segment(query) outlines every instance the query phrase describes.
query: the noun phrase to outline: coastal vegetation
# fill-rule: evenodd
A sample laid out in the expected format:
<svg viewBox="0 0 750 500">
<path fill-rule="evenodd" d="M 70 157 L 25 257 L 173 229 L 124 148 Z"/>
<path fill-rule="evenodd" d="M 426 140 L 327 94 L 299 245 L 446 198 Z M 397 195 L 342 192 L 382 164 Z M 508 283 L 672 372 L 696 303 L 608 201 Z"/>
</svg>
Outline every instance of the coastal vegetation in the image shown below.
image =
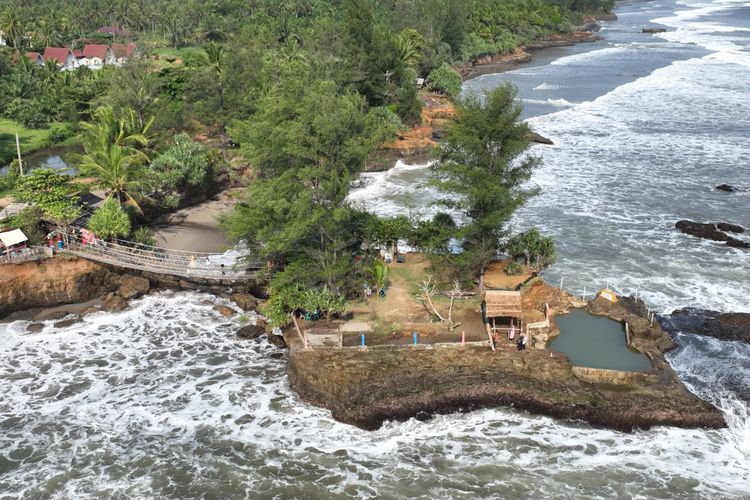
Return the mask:
<svg viewBox="0 0 750 500">
<path fill-rule="evenodd" d="M 534 168 L 540 164 L 540 158 L 525 154 L 530 144 L 528 124 L 520 121 L 522 108 L 517 99 L 517 91 L 511 84 L 504 84 L 490 91 L 482 103 L 477 96 L 470 96 L 458 101 L 456 118 L 439 148 L 438 161 L 435 167 L 435 183 L 440 190 L 455 195 L 441 203 L 461 212 L 464 222 L 458 231 L 464 251 L 458 259 L 458 266 L 479 277 L 479 288 L 483 289 L 483 275 L 488 264 L 495 259 L 504 238 L 508 236 L 507 224 L 514 212 L 537 192 L 532 188 L 526 188 L 524 184 L 528 181 Z"/>
<path fill-rule="evenodd" d="M 316 0 L 241 2 L 161 2 L 158 7 L 139 1 L 105 5 L 99 0 L 70 5 L 60 0 L 29 2 L 0 0 L 5 13 L 0 20 L 9 47 L 0 50 L 0 117 L 19 122 L 29 130 L 47 130 L 46 142 L 77 141 L 83 150 L 74 163 L 87 183 L 76 183 L 75 194 L 98 187 L 121 205 L 129 215 L 132 233 L 157 216 L 211 195 L 223 175 L 247 184 L 247 194 L 223 223 L 231 236 L 250 245 L 269 265 L 270 290 L 285 314 L 299 307 L 295 294 L 331 293 L 345 299 L 360 296 L 365 286 L 374 284 L 372 247 L 389 247 L 395 255 L 399 239 L 446 262 L 451 275 L 465 283 L 479 277 L 510 235 L 506 224 L 514 210 L 534 193 L 522 187 L 537 161 L 522 155 L 528 145 L 527 128 L 517 120 L 520 110 L 510 87 L 494 92 L 483 105 L 478 98 L 458 99 L 462 79 L 457 69 L 485 55 L 510 52 L 520 45 L 554 34 L 570 33 L 587 13 L 611 9 L 611 1 L 535 0 L 426 0 L 385 2 L 350 0 L 334 3 Z M 402 217 L 381 219 L 345 203 L 351 182 L 396 134 L 421 123 L 426 92 L 422 86 L 455 99 L 458 116 L 438 156 L 437 183 L 454 201 L 431 220 Z M 62 72 L 53 64 L 38 65 L 23 54 L 55 44 L 77 49 L 87 43 L 108 43 L 135 40 L 144 54 L 122 65 Z M 30 191 L 16 188 L 16 199 L 32 200 Z M 12 191 L 17 177 L 3 178 L 3 189 Z M 45 217 L 61 221 L 66 218 L 42 207 Z M 117 25 L 115 34 L 97 31 L 103 25 Z M 464 251 L 451 254 L 451 239 Z M 51 12 L 65 11 L 65 17 L 52 19 Z M 1 152 L 10 160 L 13 151 L 5 146 Z M 551 259 L 531 259 L 541 266 Z"/>
</svg>

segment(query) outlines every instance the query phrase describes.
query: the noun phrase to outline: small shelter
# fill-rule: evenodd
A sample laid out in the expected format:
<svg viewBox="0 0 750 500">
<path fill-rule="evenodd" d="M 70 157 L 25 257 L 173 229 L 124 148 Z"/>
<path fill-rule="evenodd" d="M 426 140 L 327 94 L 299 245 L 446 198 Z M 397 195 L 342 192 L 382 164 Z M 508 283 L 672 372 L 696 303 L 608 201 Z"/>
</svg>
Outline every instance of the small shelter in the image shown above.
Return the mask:
<svg viewBox="0 0 750 500">
<path fill-rule="evenodd" d="M 10 231 L 0 233 L 0 253 L 4 255 L 9 254 L 22 249 L 27 246 L 28 239 L 21 229 L 15 229 Z"/>
<path fill-rule="evenodd" d="M 499 331 L 505 332 L 516 331 L 521 332 L 523 328 L 521 294 L 519 291 L 504 290 L 485 290 L 484 295 L 484 300 L 482 305 L 483 315 L 487 325 L 488 331 L 492 333 Z"/>
</svg>

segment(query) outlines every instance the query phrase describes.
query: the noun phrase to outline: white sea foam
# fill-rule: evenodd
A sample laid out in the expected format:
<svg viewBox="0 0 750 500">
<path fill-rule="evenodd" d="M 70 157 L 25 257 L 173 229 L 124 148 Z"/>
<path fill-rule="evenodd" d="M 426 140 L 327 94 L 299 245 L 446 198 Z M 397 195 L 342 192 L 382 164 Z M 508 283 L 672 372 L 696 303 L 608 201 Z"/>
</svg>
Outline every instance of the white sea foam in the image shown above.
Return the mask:
<svg viewBox="0 0 750 500">
<path fill-rule="evenodd" d="M 554 84 L 550 84 L 546 82 L 543 83 L 533 88 L 535 89 L 532 90 L 537 90 L 541 91 L 546 90 L 557 90 L 563 88 L 559 85 Z"/>
<path fill-rule="evenodd" d="M 527 104 L 533 104 L 550 105 L 556 107 L 562 108 L 567 107 L 572 107 L 576 105 L 576 104 L 569 101 L 561 98 L 562 99 L 548 99 L 544 100 L 534 99 L 521 99 L 521 101 Z"/>
<path fill-rule="evenodd" d="M 480 496 L 549 496 L 573 498 L 601 496 L 703 496 L 742 497 L 750 467 L 747 445 L 747 405 L 729 391 L 713 391 L 725 373 L 744 367 L 725 360 L 747 363 L 748 347 L 715 341 L 687 343 L 671 357 L 694 390 L 715 400 L 724 409 L 730 428 L 712 431 L 661 428 L 624 434 L 501 408 L 437 417 L 427 422 L 388 423 L 371 433 L 333 421 L 328 412 L 300 401 L 287 385 L 283 357 L 265 341 L 239 341 L 233 336 L 238 322 L 225 319 L 203 303 L 205 294 L 184 293 L 146 296 L 121 313 L 88 315 L 81 324 L 58 330 L 50 323 L 38 334 L 25 333 L 26 321 L 0 326 L 0 380 L 6 389 L 0 399 L 0 493 L 21 497 L 127 496 L 132 497 L 326 496 L 473 498 Z"/>
</svg>

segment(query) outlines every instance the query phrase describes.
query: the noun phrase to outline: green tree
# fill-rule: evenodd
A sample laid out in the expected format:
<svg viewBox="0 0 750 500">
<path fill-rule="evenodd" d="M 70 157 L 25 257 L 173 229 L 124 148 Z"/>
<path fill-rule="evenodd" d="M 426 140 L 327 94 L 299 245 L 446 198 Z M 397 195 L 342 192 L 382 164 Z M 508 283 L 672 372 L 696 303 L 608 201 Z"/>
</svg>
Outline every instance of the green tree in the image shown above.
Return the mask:
<svg viewBox="0 0 750 500">
<path fill-rule="evenodd" d="M 20 45 L 25 33 L 23 21 L 16 10 L 9 9 L 5 11 L 0 19 L 0 29 L 3 33 L 6 39 L 15 49 L 19 49 L 21 45 Z"/>
<path fill-rule="evenodd" d="M 397 95 L 396 112 L 404 123 L 411 125 L 415 125 L 421 123 L 421 111 L 424 105 L 418 94 L 416 81 L 417 77 L 417 72 L 410 68 L 407 68 L 402 75 L 400 88 Z"/>
<path fill-rule="evenodd" d="M 431 72 L 427 78 L 428 88 L 433 91 L 445 94 L 454 97 L 460 93 L 462 84 L 462 79 L 460 74 L 447 63 L 443 63 L 443 64 Z"/>
<path fill-rule="evenodd" d="M 99 237 L 106 239 L 124 237 L 130 233 L 131 229 L 131 224 L 129 216 L 123 209 L 115 198 L 110 197 L 94 212 L 88 221 L 87 227 Z"/>
<path fill-rule="evenodd" d="M 80 215 L 80 208 L 78 204 L 78 197 L 74 194 L 77 190 L 73 185 L 69 176 L 59 174 L 50 168 L 33 169 L 29 174 L 18 179 L 16 189 L 19 199 L 30 202 L 40 209 L 47 220 L 64 227 Z"/>
<path fill-rule="evenodd" d="M 438 160 L 435 166 L 435 183 L 440 189 L 453 195 L 453 201 L 445 203 L 461 211 L 465 221 L 462 226 L 464 252 L 462 256 L 466 269 L 479 276 L 481 288 L 485 268 L 497 254 L 506 225 L 514 212 L 537 192 L 532 189 L 524 189 L 524 185 L 540 162 L 538 158 L 525 154 L 530 144 L 528 125 L 520 120 L 522 108 L 516 99 L 517 90 L 509 83 L 495 88 L 488 94 L 484 103 L 472 95 L 457 102 L 457 116 L 439 150 Z"/>
<path fill-rule="evenodd" d="M 524 257 L 527 267 L 545 267 L 554 263 L 555 259 L 555 250 L 554 243 L 551 237 L 545 237 L 541 236 L 537 229 L 531 229 L 512 237 L 507 243 L 505 247 L 507 252 L 514 258 Z"/>
<path fill-rule="evenodd" d="M 348 91 L 339 91 L 333 81 L 309 83 L 304 79 L 285 79 L 258 104 L 258 111 L 253 119 L 235 124 L 230 130 L 232 137 L 242 145 L 241 152 L 258 170 L 259 178 L 249 186 L 246 198 L 225 221 L 231 235 L 256 246 L 263 257 L 284 268 L 271 283 L 277 289 L 296 284 L 306 289 L 326 287 L 337 294 L 345 293 L 352 281 L 353 255 L 361 240 L 366 217 L 345 203 L 352 177 L 362 170 L 369 155 L 388 137 L 392 137 L 395 130 L 384 128 L 381 119 L 369 112 L 363 98 Z"/>
<path fill-rule="evenodd" d="M 114 143 L 105 149 L 99 149 L 83 155 L 80 170 L 83 175 L 95 177 L 98 187 L 104 189 L 119 203 L 128 201 L 140 211 L 140 206 L 136 199 L 141 197 L 144 184 L 142 177 L 143 173 L 142 166 L 148 159 L 144 153 L 133 151 Z"/>
</svg>

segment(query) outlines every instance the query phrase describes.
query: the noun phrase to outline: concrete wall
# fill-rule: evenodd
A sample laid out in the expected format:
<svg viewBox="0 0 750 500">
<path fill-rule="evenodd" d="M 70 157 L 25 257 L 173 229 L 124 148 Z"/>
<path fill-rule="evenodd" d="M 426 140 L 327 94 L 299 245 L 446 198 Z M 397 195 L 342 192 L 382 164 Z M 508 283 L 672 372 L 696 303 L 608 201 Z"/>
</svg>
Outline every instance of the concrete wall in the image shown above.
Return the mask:
<svg viewBox="0 0 750 500">
<path fill-rule="evenodd" d="M 602 369 L 574 366 L 572 368 L 573 373 L 579 380 L 589 383 L 627 386 L 638 382 L 653 383 L 657 382 L 656 375 L 648 373 L 616 370 Z"/>
</svg>

